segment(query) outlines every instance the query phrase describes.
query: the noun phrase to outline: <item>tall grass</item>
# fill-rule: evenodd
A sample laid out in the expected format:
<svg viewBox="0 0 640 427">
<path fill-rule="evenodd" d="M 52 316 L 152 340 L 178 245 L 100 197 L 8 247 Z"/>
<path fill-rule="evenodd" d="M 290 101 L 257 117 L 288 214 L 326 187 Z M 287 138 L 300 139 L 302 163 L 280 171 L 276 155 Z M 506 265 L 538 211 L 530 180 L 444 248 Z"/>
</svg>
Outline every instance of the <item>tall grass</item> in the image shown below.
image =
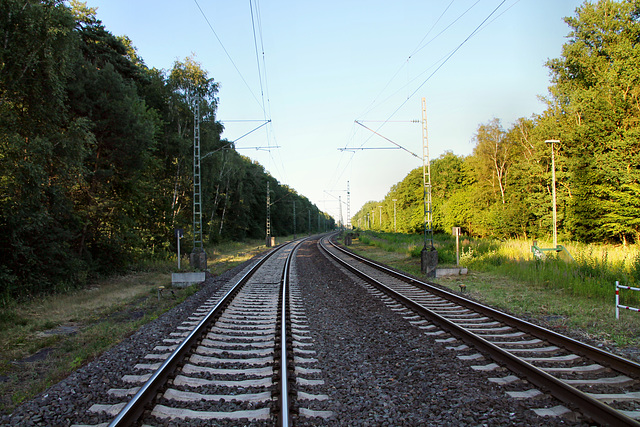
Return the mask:
<svg viewBox="0 0 640 427">
<path fill-rule="evenodd" d="M 500 274 L 534 286 L 541 286 L 553 289 L 563 289 L 570 295 L 613 301 L 615 290 L 615 281 L 637 287 L 640 282 L 640 246 L 589 245 L 574 242 L 565 245 L 574 260 L 552 252 L 546 252 L 544 259 L 538 259 L 531 253 L 531 242 L 523 240 L 507 240 L 481 239 L 460 237 L 460 265 L 472 269 Z M 419 257 L 423 246 L 423 236 L 392 233 L 360 232 L 359 239 L 364 243 L 389 251 L 404 253 L 412 257 Z M 455 265 L 456 259 L 455 246 L 455 238 L 449 235 L 439 234 L 434 236 L 434 245 L 438 251 L 439 265 Z M 622 291 L 621 297 L 624 303 L 638 307 L 640 296 L 638 292 Z M 539 242 L 538 247 L 552 247 L 550 242 Z"/>
<path fill-rule="evenodd" d="M 421 241 L 416 240 L 416 236 L 407 234 L 393 233 L 361 232 L 358 237 L 361 242 L 368 245 L 377 247 L 388 252 L 393 252 L 404 253 L 409 256 L 416 257 L 420 257 L 420 252 L 423 246 Z"/>
</svg>

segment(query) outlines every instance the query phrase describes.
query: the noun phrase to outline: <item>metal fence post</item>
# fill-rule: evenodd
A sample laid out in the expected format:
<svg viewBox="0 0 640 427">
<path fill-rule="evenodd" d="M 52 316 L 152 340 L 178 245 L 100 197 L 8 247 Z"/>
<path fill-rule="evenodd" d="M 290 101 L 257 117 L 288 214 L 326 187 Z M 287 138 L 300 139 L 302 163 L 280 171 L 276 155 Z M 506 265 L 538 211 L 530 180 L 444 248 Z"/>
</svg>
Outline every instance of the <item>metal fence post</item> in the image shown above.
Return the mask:
<svg viewBox="0 0 640 427">
<path fill-rule="evenodd" d="M 615 294 L 616 312 L 616 319 L 619 319 L 619 289 L 618 287 L 619 283 L 617 280 L 615 284 L 616 285 Z"/>
</svg>

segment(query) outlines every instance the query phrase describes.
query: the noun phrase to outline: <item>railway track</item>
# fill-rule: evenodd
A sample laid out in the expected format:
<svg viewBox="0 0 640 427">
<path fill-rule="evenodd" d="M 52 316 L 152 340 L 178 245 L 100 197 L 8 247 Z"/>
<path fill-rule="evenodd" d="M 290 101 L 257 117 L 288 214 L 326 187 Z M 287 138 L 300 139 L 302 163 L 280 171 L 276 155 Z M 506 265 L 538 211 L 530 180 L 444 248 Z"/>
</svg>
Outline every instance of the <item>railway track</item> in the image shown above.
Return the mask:
<svg viewBox="0 0 640 427">
<path fill-rule="evenodd" d="M 553 395 L 564 404 L 535 411 L 540 415 L 560 415 L 572 412 L 580 419 L 606 425 L 640 426 L 640 365 L 519 319 L 430 285 L 356 255 L 332 243 L 326 236 L 318 243 L 322 250 L 336 262 L 370 284 L 371 292 L 383 298 L 392 309 L 399 312 L 428 335 L 443 336 L 437 341 L 451 345 L 451 349 L 460 353 L 459 358 L 465 360 L 482 360 L 482 353 L 488 355 L 494 362 L 484 365 L 473 366 L 476 370 L 490 371 L 505 367 L 513 374 L 490 380 L 506 386 L 511 397 L 522 399 L 534 398 L 544 392 Z M 537 388 L 521 389 L 525 384 L 534 384 Z"/>
<path fill-rule="evenodd" d="M 141 375 L 127 375 L 121 380 L 133 386 L 108 390 L 112 399 L 131 397 L 118 403 L 94 404 L 90 411 L 116 414 L 112 421 L 100 425 L 119 426 L 171 423 L 175 425 L 190 425 L 194 423 L 251 423 L 288 426 L 297 416 L 328 417 L 332 415 L 305 408 L 305 402 L 327 397 L 313 393 L 314 375 L 320 371 L 312 365 L 317 361 L 308 355 L 312 352 L 308 328 L 298 292 L 289 282 L 290 268 L 295 251 L 300 242 L 294 242 L 274 250 L 257 263 L 236 282 L 223 289 L 222 295 L 212 298 L 199 308 L 146 356 L 147 363 L 138 363 L 134 367 Z M 296 411 L 292 414 L 290 410 L 295 403 Z"/>
<path fill-rule="evenodd" d="M 638 425 L 638 365 L 620 358 L 598 359 L 604 352 L 571 340 L 566 341 L 543 329 L 426 284 L 356 258 L 323 240 L 322 245 L 333 255 L 321 256 L 320 244 L 310 240 L 296 248 L 289 244 L 217 281 L 211 280 L 196 297 L 136 334 L 120 348 L 73 374 L 6 420 L 6 425 L 71 425 L 75 426 L 144 425 L 484 425 Z M 538 416 L 569 411 L 563 418 L 546 419 Z M 573 400 L 574 389 L 586 400 Z M 345 260 L 350 267 L 333 268 Z M 584 404 L 596 401 L 596 410 Z"/>
</svg>

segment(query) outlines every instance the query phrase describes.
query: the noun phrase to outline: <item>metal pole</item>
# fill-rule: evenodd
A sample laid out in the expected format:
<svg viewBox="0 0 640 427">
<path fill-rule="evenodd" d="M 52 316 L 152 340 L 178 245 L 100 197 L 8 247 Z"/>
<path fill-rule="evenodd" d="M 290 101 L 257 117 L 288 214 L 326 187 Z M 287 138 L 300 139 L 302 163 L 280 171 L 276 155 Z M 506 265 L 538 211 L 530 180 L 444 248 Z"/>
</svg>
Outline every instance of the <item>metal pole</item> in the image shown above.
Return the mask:
<svg viewBox="0 0 640 427">
<path fill-rule="evenodd" d="M 348 180 L 347 183 L 347 216 L 346 220 L 347 224 L 346 223 L 347 229 L 351 229 L 352 228 L 351 224 L 350 207 L 350 185 Z"/>
<path fill-rule="evenodd" d="M 342 206 L 341 197 L 340 195 L 338 199 L 339 201 L 339 227 L 341 230 L 344 226 L 342 212 Z"/>
<path fill-rule="evenodd" d="M 619 289 L 618 287 L 619 283 L 620 282 L 616 281 L 615 299 L 616 309 L 615 307 L 616 313 L 616 319 L 619 319 Z"/>
<path fill-rule="evenodd" d="M 178 266 L 178 270 L 180 270 L 181 266 L 180 246 L 180 236 L 179 232 L 176 232 L 177 242 L 177 248 Z"/>
<path fill-rule="evenodd" d="M 201 171 L 200 160 L 201 162 L 200 143 L 200 99 L 197 94 L 193 99 L 194 103 L 194 145 L 193 168 L 193 208 L 194 250 L 203 250 L 202 216 Z"/>
<path fill-rule="evenodd" d="M 270 212 L 270 205 L 271 207 L 270 198 L 270 184 L 268 180 L 267 182 L 267 186 L 266 209 L 267 210 L 266 217 L 266 245 L 267 247 L 271 247 L 271 235 Z"/>
<path fill-rule="evenodd" d="M 394 205 L 394 232 L 397 232 L 396 221 L 396 203 L 397 199 L 393 199 Z"/>
<path fill-rule="evenodd" d="M 380 205 L 378 206 L 379 210 L 379 222 L 380 230 L 382 230 L 382 206 Z"/>
</svg>

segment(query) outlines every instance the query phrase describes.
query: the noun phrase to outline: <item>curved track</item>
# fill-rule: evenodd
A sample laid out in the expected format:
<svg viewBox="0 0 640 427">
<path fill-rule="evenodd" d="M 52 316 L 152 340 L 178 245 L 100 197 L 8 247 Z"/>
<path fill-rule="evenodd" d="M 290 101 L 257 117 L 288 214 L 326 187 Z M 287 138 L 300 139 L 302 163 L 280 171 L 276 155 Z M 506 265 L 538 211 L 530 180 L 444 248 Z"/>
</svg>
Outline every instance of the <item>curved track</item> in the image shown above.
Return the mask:
<svg viewBox="0 0 640 427">
<path fill-rule="evenodd" d="M 384 293 L 419 315 L 413 323 L 431 335 L 450 334 L 467 343 L 453 349 L 461 351 L 469 350 L 467 344 L 491 357 L 496 363 L 475 367 L 484 370 L 496 369 L 499 364 L 562 401 L 567 407 L 600 424 L 640 426 L 640 365 L 498 311 L 428 284 L 353 254 L 333 244 L 328 237 L 321 240 L 319 246 L 334 260 Z M 509 392 L 513 397 L 520 398 L 535 397 L 540 391 L 533 389 Z M 502 383 L 514 382 L 519 378 L 514 375 L 495 380 Z M 565 407 L 552 408 L 557 413 L 571 410 Z M 459 358 L 473 359 L 481 355 L 470 354 Z M 454 342 L 456 338 L 450 338 L 442 342 Z"/>
</svg>

